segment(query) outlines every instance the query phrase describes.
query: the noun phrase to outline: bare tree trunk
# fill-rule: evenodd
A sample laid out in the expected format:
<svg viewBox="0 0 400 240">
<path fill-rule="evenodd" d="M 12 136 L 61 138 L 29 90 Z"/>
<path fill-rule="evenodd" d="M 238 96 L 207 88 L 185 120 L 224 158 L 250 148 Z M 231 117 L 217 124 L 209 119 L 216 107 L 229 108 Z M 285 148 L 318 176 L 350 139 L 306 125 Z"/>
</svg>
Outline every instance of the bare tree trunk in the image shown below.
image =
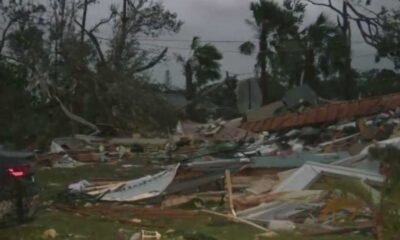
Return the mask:
<svg viewBox="0 0 400 240">
<path fill-rule="evenodd" d="M 61 16 L 59 37 L 59 42 L 60 46 L 62 46 L 64 30 L 65 30 L 66 21 L 65 12 L 66 4 L 66 0 L 62 0 L 61 3 Z"/>
<path fill-rule="evenodd" d="M 127 4 L 128 0 L 123 0 L 123 4 L 122 21 L 122 35 L 125 36 L 126 36 L 127 30 L 127 20 L 128 22 L 127 13 Z M 125 38 L 122 39 L 125 41 Z"/>
<path fill-rule="evenodd" d="M 268 103 L 268 81 L 267 68 L 266 70 L 267 64 L 267 34 L 267 28 L 266 23 L 263 23 L 261 29 L 259 44 L 258 64 L 260 69 L 260 75 L 259 84 L 261 89 L 262 95 L 262 104 L 265 105 Z"/>
<path fill-rule="evenodd" d="M 191 60 L 188 60 L 185 64 L 185 71 L 186 89 L 186 99 L 188 100 L 192 100 L 194 97 L 194 93 L 193 76 L 193 71 L 191 65 Z"/>
<path fill-rule="evenodd" d="M 84 3 L 83 15 L 82 19 L 81 32 L 81 43 L 85 42 L 84 41 L 85 32 L 87 16 L 88 0 L 85 0 Z"/>
<path fill-rule="evenodd" d="M 123 7 L 121 19 L 121 30 L 120 34 L 117 39 L 116 48 L 114 56 L 114 66 L 118 69 L 120 69 L 121 65 L 121 60 L 122 56 L 125 46 L 127 35 L 127 25 L 128 21 L 127 12 L 127 8 L 128 0 L 123 0 Z"/>
<path fill-rule="evenodd" d="M 306 51 L 305 67 L 304 78 L 305 82 L 307 82 L 316 92 L 319 88 L 319 85 L 316 74 L 315 63 L 315 53 L 313 48 L 312 47 L 308 47 L 308 48 Z"/>
<path fill-rule="evenodd" d="M 342 10 L 333 5 L 334 1 L 330 0 L 326 3 L 319 2 L 311 0 L 305 0 L 316 6 L 321 6 L 329 8 L 338 14 L 341 18 L 343 22 L 339 23 L 346 49 L 345 48 L 346 54 L 344 64 L 339 71 L 340 75 L 340 79 L 339 83 L 342 91 L 343 91 L 343 97 L 347 99 L 351 99 L 355 93 L 356 87 L 352 72 L 352 60 L 351 53 L 352 49 L 351 42 L 351 30 L 350 19 L 356 19 L 355 21 L 358 26 L 362 36 L 367 44 L 377 47 L 373 42 L 374 34 L 368 34 L 364 28 L 369 28 L 370 33 L 376 29 L 381 26 L 379 22 L 365 16 L 361 13 L 351 4 L 349 0 L 343 0 Z M 351 12 L 357 17 L 351 16 Z"/>
<path fill-rule="evenodd" d="M 342 28 L 341 26 L 343 36 L 343 40 L 345 44 L 345 52 L 346 54 L 345 59 L 345 63 L 343 71 L 341 75 L 342 81 L 342 87 L 345 99 L 351 99 L 353 96 L 355 89 L 355 85 L 354 80 L 352 74 L 352 60 L 351 53 L 352 49 L 351 42 L 351 29 L 349 17 L 348 12 L 348 5 L 347 1 L 343 1 L 343 23 Z"/>
<path fill-rule="evenodd" d="M 72 108 L 76 114 L 77 112 L 78 116 L 82 111 L 84 103 L 84 93 L 82 89 L 80 78 L 78 75 L 77 77 L 75 77 L 76 83 L 76 85 L 72 102 Z M 89 2 L 88 0 L 84 0 L 83 12 L 81 28 L 81 32 L 80 39 L 82 49 L 83 51 L 86 31 L 86 28 L 87 14 Z M 73 129 L 76 132 L 80 131 L 79 130 L 79 126 L 74 124 Z M 79 75 L 81 73 L 76 73 Z"/>
</svg>

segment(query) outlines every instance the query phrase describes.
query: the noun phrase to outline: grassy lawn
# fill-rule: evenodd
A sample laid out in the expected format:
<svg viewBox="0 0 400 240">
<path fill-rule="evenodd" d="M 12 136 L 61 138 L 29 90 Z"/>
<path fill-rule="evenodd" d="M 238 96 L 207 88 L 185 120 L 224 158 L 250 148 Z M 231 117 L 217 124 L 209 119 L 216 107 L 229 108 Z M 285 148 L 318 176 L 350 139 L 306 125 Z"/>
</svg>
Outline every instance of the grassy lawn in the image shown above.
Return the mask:
<svg viewBox="0 0 400 240">
<path fill-rule="evenodd" d="M 130 167 L 122 167 L 123 164 L 139 165 L 136 161 L 122 164 L 109 165 L 109 164 L 86 166 L 73 169 L 43 169 L 38 171 L 37 180 L 41 187 L 41 198 L 43 202 L 50 205 L 41 210 L 33 222 L 15 227 L 0 229 L 0 240 L 31 240 L 42 239 L 43 232 L 48 229 L 55 229 L 58 234 L 57 239 L 76 239 L 111 240 L 116 239 L 119 230 L 123 229 L 128 237 L 142 229 L 159 231 L 162 235 L 162 239 L 199 240 L 215 239 L 222 240 L 239 240 L 254 239 L 260 231 L 246 225 L 229 222 L 222 218 L 201 214 L 190 216 L 148 216 L 142 213 L 138 214 L 134 211 L 114 212 L 110 215 L 103 212 L 97 212 L 89 207 L 84 207 L 84 201 L 73 206 L 66 205 L 60 194 L 67 184 L 84 179 L 90 180 L 99 179 L 127 180 L 160 171 L 145 165 Z M 373 238 L 354 235 L 317 237 L 312 238 L 299 235 L 283 235 L 268 239 L 306 240 L 334 240 L 338 239 L 365 240 Z M 76 207 L 81 211 L 91 211 L 87 214 L 60 211 L 56 206 Z M 128 205 L 99 203 L 95 206 L 109 209 L 127 206 Z M 120 221 L 120 219 L 140 219 L 141 223 L 133 224 Z"/>
</svg>

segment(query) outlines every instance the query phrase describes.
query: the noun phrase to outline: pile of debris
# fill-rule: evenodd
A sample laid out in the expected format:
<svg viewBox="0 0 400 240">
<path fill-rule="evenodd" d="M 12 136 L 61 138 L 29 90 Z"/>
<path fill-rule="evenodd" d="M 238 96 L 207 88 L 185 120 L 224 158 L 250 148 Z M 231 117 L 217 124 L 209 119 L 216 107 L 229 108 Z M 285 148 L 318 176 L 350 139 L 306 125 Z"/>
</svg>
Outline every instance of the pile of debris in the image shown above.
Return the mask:
<svg viewBox="0 0 400 240">
<path fill-rule="evenodd" d="M 379 199 L 379 189 L 386 179 L 382 172 L 382 164 L 369 155 L 369 149 L 374 146 L 391 146 L 400 147 L 400 94 L 373 99 L 327 104 L 320 106 L 310 105 L 298 113 L 288 113 L 253 122 L 243 122 L 242 118 L 228 121 L 217 120 L 208 124 L 199 124 L 192 122 L 180 122 L 173 140 L 159 139 L 146 140 L 118 139 L 107 140 L 93 137 L 79 136 L 72 139 L 56 139 L 52 144 L 52 152 L 46 158 L 65 159 L 74 163 L 120 161 L 132 156 L 133 148 L 126 147 L 135 144 L 142 146 L 141 152 L 154 153 L 154 156 L 168 155 L 171 160 L 184 153 L 189 157 L 183 160 L 175 160 L 175 164 L 166 161 L 162 171 L 155 174 L 124 181 L 82 181 L 68 185 L 68 194 L 78 197 L 83 196 L 94 201 L 129 202 L 139 203 L 167 208 L 175 208 L 194 201 L 201 202 L 199 206 L 204 212 L 221 216 L 247 224 L 269 233 L 283 231 L 299 231 L 313 235 L 355 232 L 374 232 L 374 211 L 352 197 L 340 198 L 340 191 L 335 190 L 335 184 L 344 181 L 353 181 L 358 183 L 370 193 L 373 199 Z M 219 151 L 210 151 L 210 147 L 221 143 L 225 146 L 235 146 Z M 209 202 L 219 203 L 211 212 L 207 206 Z M 293 103 L 290 106 L 300 106 Z"/>
<path fill-rule="evenodd" d="M 148 158 L 165 157 L 164 155 L 161 155 L 168 144 L 169 140 L 160 138 L 143 138 L 139 136 L 135 136 L 131 138 L 105 138 L 82 135 L 76 135 L 73 137 L 67 137 L 54 139 L 51 144 L 49 153 L 43 154 L 38 157 L 39 165 L 46 166 L 64 168 L 72 168 L 87 164 L 102 163 L 115 163 L 116 161 L 120 161 L 130 159 L 134 157 L 144 157 Z"/>
</svg>

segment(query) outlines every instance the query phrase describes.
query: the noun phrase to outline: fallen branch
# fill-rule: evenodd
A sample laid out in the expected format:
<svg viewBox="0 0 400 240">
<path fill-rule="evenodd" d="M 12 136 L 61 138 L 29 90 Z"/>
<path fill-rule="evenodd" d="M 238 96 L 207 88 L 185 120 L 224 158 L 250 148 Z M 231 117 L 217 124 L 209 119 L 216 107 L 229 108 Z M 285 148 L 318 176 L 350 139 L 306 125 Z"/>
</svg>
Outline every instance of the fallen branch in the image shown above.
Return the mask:
<svg viewBox="0 0 400 240">
<path fill-rule="evenodd" d="M 68 117 L 72 120 L 77 122 L 88 127 L 89 127 L 95 131 L 93 134 L 96 134 L 100 132 L 100 131 L 96 125 L 79 116 L 76 115 L 69 111 L 62 102 L 57 96 L 54 96 L 54 97 L 58 103 L 59 103 L 62 110 L 65 114 Z"/>
</svg>

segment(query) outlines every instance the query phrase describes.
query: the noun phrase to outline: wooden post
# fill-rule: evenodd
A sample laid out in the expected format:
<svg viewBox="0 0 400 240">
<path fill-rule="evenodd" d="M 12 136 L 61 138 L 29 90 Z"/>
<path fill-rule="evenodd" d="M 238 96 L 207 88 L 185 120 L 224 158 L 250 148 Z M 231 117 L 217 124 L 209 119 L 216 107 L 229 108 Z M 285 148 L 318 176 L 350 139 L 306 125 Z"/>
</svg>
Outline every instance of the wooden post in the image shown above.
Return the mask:
<svg viewBox="0 0 400 240">
<path fill-rule="evenodd" d="M 233 200 L 232 186 L 230 170 L 225 170 L 225 187 L 227 194 L 228 199 L 228 203 L 229 213 L 236 217 L 236 213 L 234 209 Z"/>
</svg>

